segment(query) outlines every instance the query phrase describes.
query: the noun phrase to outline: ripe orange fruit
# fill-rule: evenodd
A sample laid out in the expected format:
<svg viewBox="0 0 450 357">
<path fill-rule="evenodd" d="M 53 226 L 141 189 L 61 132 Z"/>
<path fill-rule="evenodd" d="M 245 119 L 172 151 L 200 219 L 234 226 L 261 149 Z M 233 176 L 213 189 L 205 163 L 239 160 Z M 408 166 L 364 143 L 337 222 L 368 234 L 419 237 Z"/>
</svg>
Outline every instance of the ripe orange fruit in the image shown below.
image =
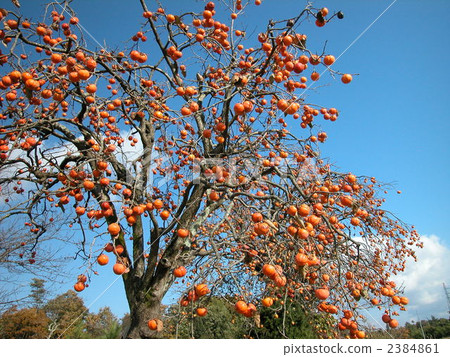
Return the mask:
<svg viewBox="0 0 450 357">
<path fill-rule="evenodd" d="M 244 316 L 248 317 L 252 317 L 253 315 L 256 311 L 256 306 L 254 304 L 250 303 L 247 306 L 247 310 L 245 311 Z"/>
<path fill-rule="evenodd" d="M 177 235 L 181 238 L 185 238 L 189 236 L 189 231 L 187 229 L 181 228 L 177 230 Z"/>
<path fill-rule="evenodd" d="M 307 239 L 309 237 L 309 233 L 307 229 L 306 229 L 300 228 L 302 229 L 298 229 L 297 234 L 297 236 L 301 239 Z"/>
<path fill-rule="evenodd" d="M 321 27 L 323 27 L 324 26 L 326 22 L 324 21 L 320 21 L 318 18 L 315 22 L 316 26 Z"/>
<path fill-rule="evenodd" d="M 140 206 L 134 206 L 132 209 L 133 215 L 142 215 L 144 212 L 144 207 L 139 205 Z"/>
<path fill-rule="evenodd" d="M 252 214 L 252 221 L 256 223 L 259 222 L 261 222 L 263 219 L 263 217 L 261 213 L 257 212 Z"/>
<path fill-rule="evenodd" d="M 397 305 L 401 303 L 401 298 L 399 296 L 394 295 L 391 299 L 393 303 Z"/>
<path fill-rule="evenodd" d="M 207 138 L 211 138 L 211 135 L 212 133 L 210 129 L 205 129 L 203 132 L 203 137 Z"/>
<path fill-rule="evenodd" d="M 167 220 L 170 216 L 170 212 L 166 210 L 164 210 L 160 213 L 160 217 L 164 220 Z"/>
<path fill-rule="evenodd" d="M 184 116 L 188 116 L 192 114 L 192 112 L 190 108 L 186 107 L 182 107 L 181 110 L 181 114 Z"/>
<path fill-rule="evenodd" d="M 135 224 L 137 220 L 136 217 L 137 216 L 132 216 L 134 215 L 127 217 L 127 223 L 131 226 Z"/>
<path fill-rule="evenodd" d="M 115 252 L 119 255 L 120 255 L 124 252 L 124 248 L 123 246 L 119 244 L 119 246 L 118 244 L 115 248 Z"/>
<path fill-rule="evenodd" d="M 403 305 L 407 305 L 409 303 L 409 299 L 406 297 L 400 297 L 400 303 Z"/>
<path fill-rule="evenodd" d="M 109 262 L 109 258 L 108 256 L 104 254 L 100 254 L 97 259 L 97 261 L 99 264 L 100 265 L 105 265 Z"/>
<path fill-rule="evenodd" d="M 277 108 L 282 111 L 286 111 L 289 106 L 289 104 L 286 100 L 282 99 L 278 100 L 277 104 Z"/>
<path fill-rule="evenodd" d="M 111 181 L 107 178 L 104 177 L 99 180 L 101 181 L 99 181 L 102 186 L 108 186 L 110 182 Z"/>
<path fill-rule="evenodd" d="M 268 307 L 272 306 L 273 304 L 273 299 L 271 297 L 267 297 L 262 300 L 262 302 L 263 306 Z"/>
<path fill-rule="evenodd" d="M 328 66 L 332 65 L 335 61 L 335 57 L 332 55 L 328 55 L 324 57 L 324 64 Z"/>
<path fill-rule="evenodd" d="M 245 108 L 243 104 L 241 103 L 236 103 L 234 106 L 234 113 L 235 111 L 236 115 L 240 115 L 244 113 L 245 112 Z"/>
<path fill-rule="evenodd" d="M 153 206 L 157 209 L 159 209 L 163 207 L 163 201 L 159 199 L 157 199 L 153 202 Z"/>
<path fill-rule="evenodd" d="M 263 274 L 270 278 L 271 279 L 275 278 L 275 277 L 277 274 L 276 270 L 274 266 L 270 264 L 264 264 L 262 270 Z"/>
<path fill-rule="evenodd" d="M 313 65 L 318 65 L 321 61 L 321 59 L 319 55 L 314 55 L 314 54 L 309 57 L 309 63 Z"/>
<path fill-rule="evenodd" d="M 298 230 L 295 226 L 291 225 L 287 228 L 287 232 L 290 234 L 288 235 L 295 236 L 293 235 L 297 234 Z"/>
<path fill-rule="evenodd" d="M 287 212 L 289 215 L 294 216 L 297 214 L 297 208 L 293 205 L 292 205 L 288 207 Z"/>
<path fill-rule="evenodd" d="M 212 18 L 213 15 L 211 11 L 207 10 L 204 10 L 203 14 L 203 18 L 205 19 L 209 19 Z"/>
<path fill-rule="evenodd" d="M 78 70 L 78 76 L 81 80 L 85 80 L 89 79 L 89 78 L 91 75 L 89 71 L 85 69 L 82 69 Z"/>
<path fill-rule="evenodd" d="M 326 300 L 329 296 L 330 294 L 328 289 L 322 288 L 320 288 L 315 290 L 315 295 L 318 299 L 322 300 Z"/>
<path fill-rule="evenodd" d="M 283 37 L 282 41 L 285 46 L 290 46 L 292 44 L 293 40 L 292 36 L 288 35 L 284 37 Z"/>
<path fill-rule="evenodd" d="M 179 266 L 181 267 L 176 268 L 173 273 L 175 277 L 182 277 L 186 275 L 187 271 L 185 267 L 183 266 Z"/>
<path fill-rule="evenodd" d="M 158 326 L 157 320 L 155 319 L 153 319 L 148 321 L 148 326 L 150 330 L 157 330 Z"/>
<path fill-rule="evenodd" d="M 79 214 L 80 216 L 84 214 L 86 210 L 85 207 L 79 206 L 78 207 L 77 206 L 75 210 L 78 216 Z"/>
<path fill-rule="evenodd" d="M 243 104 L 245 112 L 248 113 L 252 111 L 253 109 L 253 103 L 250 101 L 244 101 Z"/>
<path fill-rule="evenodd" d="M 86 190 L 90 190 L 94 189 L 95 185 L 94 182 L 93 182 L 89 180 L 85 180 L 83 183 L 83 185 Z"/>
<path fill-rule="evenodd" d="M 74 290 L 78 292 L 80 292 L 84 290 L 85 288 L 85 284 L 82 282 L 81 281 L 77 282 L 74 286 Z"/>
<path fill-rule="evenodd" d="M 235 310 L 239 313 L 244 314 L 247 312 L 248 308 L 248 306 L 245 302 L 241 300 L 241 301 L 236 302 L 235 306 Z"/>
<path fill-rule="evenodd" d="M 342 196 L 340 199 L 341 204 L 345 206 L 350 207 L 353 203 L 353 199 L 349 196 Z"/>
<path fill-rule="evenodd" d="M 309 260 L 307 256 L 306 255 L 301 253 L 297 253 L 295 257 L 295 261 L 298 266 L 303 266 L 307 265 Z"/>
<path fill-rule="evenodd" d="M 108 227 L 108 232 L 113 236 L 117 235 L 119 234 L 121 229 L 120 230 L 120 225 L 117 223 L 111 223 Z"/>
<path fill-rule="evenodd" d="M 122 195 L 126 198 L 127 198 L 131 197 L 132 193 L 132 191 L 130 189 L 126 188 L 125 188 L 122 193 L 124 194 Z"/>
<path fill-rule="evenodd" d="M 215 201 L 219 200 L 220 196 L 219 195 L 216 191 L 212 191 L 209 196 L 209 199 L 213 201 Z"/>
<path fill-rule="evenodd" d="M 126 268 L 122 263 L 115 263 L 113 267 L 113 272 L 118 275 L 121 275 L 125 272 Z"/>
<path fill-rule="evenodd" d="M 335 314 L 339 311 L 338 310 L 337 306 L 333 305 L 328 305 L 326 311 L 331 314 Z"/>
<path fill-rule="evenodd" d="M 320 74 L 319 73 L 314 71 L 314 72 L 311 73 L 311 80 L 316 81 L 320 78 Z"/>
<path fill-rule="evenodd" d="M 308 205 L 304 204 L 303 204 L 299 207 L 298 212 L 298 214 L 303 217 L 304 217 L 308 216 L 310 211 L 310 207 Z"/>
<path fill-rule="evenodd" d="M 86 92 L 90 93 L 91 94 L 95 93 L 97 90 L 97 86 L 94 84 L 89 84 L 86 88 Z"/>
<path fill-rule="evenodd" d="M 268 224 L 264 222 L 258 222 L 260 223 L 256 223 L 254 227 L 254 232 L 258 234 L 259 235 L 266 235 L 269 233 L 270 229 L 270 228 Z"/>
<path fill-rule="evenodd" d="M 112 243 L 109 243 L 105 245 L 104 250 L 107 252 L 112 252 L 114 249 L 114 247 Z"/>
<path fill-rule="evenodd" d="M 345 84 L 347 84 L 351 82 L 352 80 L 352 75 L 348 74 L 344 74 L 343 76 L 342 74 L 341 81 Z"/>
<path fill-rule="evenodd" d="M 396 328 L 399 324 L 397 320 L 396 319 L 392 319 L 388 322 L 389 326 L 389 327 L 394 328 Z"/>
<path fill-rule="evenodd" d="M 348 174 L 346 178 L 346 179 L 349 183 L 353 184 L 357 182 L 357 180 L 356 176 L 352 174 Z"/>
<path fill-rule="evenodd" d="M 207 309 L 202 307 L 198 307 L 200 308 L 197 308 L 196 312 L 198 316 L 202 317 L 206 315 L 207 313 Z"/>
<path fill-rule="evenodd" d="M 195 292 L 198 297 L 204 296 L 210 292 L 206 284 L 200 284 L 195 286 Z"/>
<path fill-rule="evenodd" d="M 321 221 L 321 218 L 315 215 L 310 215 L 307 220 L 310 223 L 314 226 L 318 225 Z M 308 227 L 307 228 L 308 230 Z"/>
</svg>

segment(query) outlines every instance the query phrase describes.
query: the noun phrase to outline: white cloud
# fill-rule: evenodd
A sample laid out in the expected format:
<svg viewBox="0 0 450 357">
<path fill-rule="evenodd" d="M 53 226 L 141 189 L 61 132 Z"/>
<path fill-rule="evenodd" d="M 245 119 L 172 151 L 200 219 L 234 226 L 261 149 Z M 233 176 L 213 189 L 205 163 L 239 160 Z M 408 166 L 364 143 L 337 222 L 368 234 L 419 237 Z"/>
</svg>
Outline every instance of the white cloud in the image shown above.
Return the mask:
<svg viewBox="0 0 450 357">
<path fill-rule="evenodd" d="M 417 249 L 417 263 L 411 259 L 408 261 L 404 272 L 395 277 L 396 284 L 405 286 L 405 296 L 409 297 L 410 302 L 407 307 L 407 311 L 400 314 L 399 321 L 404 322 L 414 320 L 431 318 L 431 316 L 440 317 L 448 317 L 448 308 L 446 296 L 443 287 L 443 283 L 450 286 L 450 279 L 448 278 L 450 271 L 450 249 L 440 238 L 435 235 L 425 235 L 420 238 L 424 245 L 424 249 Z"/>
</svg>

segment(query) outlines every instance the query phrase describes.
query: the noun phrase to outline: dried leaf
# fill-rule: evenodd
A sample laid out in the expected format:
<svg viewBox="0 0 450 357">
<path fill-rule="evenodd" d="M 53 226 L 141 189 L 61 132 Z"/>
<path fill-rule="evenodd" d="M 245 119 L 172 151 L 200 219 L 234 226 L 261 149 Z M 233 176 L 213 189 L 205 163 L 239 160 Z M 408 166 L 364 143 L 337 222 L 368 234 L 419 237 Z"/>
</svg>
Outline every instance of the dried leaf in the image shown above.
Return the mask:
<svg viewBox="0 0 450 357">
<path fill-rule="evenodd" d="M 163 321 L 162 321 L 159 319 L 155 319 L 156 323 L 157 323 L 157 327 L 156 331 L 159 332 L 161 332 L 163 329 Z"/>
<path fill-rule="evenodd" d="M 302 278 L 303 281 L 304 279 L 305 281 L 306 277 L 308 271 L 308 267 L 306 266 L 300 266 L 299 265 L 298 270 L 299 273 Z"/>
<path fill-rule="evenodd" d="M 306 228 L 304 221 L 296 215 L 297 216 L 294 216 L 295 221 L 303 228 Z"/>
<path fill-rule="evenodd" d="M 253 320 L 254 320 L 256 326 L 259 328 L 261 327 L 261 322 L 260 315 L 259 313 L 255 313 L 253 316 Z"/>
<path fill-rule="evenodd" d="M 268 224 L 271 228 L 275 230 L 276 233 L 278 231 L 278 227 L 271 221 L 267 219 L 263 221 Z"/>
</svg>

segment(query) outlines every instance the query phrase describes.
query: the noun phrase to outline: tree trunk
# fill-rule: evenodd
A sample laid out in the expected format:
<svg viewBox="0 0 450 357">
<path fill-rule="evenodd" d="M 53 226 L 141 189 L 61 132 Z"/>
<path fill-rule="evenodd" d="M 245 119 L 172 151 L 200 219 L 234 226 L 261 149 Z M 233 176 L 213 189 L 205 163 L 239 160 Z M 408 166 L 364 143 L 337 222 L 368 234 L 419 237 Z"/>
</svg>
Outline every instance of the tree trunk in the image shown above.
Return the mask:
<svg viewBox="0 0 450 357">
<path fill-rule="evenodd" d="M 168 273 L 169 269 L 161 272 L 158 279 L 153 280 L 148 284 L 143 284 L 143 278 L 129 276 L 131 273 L 123 275 L 126 293 L 130 311 L 130 318 L 128 330 L 123 335 L 127 338 L 133 339 L 150 338 L 160 338 L 162 328 L 158 331 L 150 330 L 148 324 L 149 320 L 156 319 L 162 320 L 162 316 L 161 303 L 164 296 L 167 292 L 173 279 L 173 275 Z"/>
<path fill-rule="evenodd" d="M 152 319 L 162 319 L 161 303 L 163 298 L 174 281 L 173 268 L 181 263 L 178 259 L 186 241 L 176 237 L 172 242 L 165 250 L 161 258 L 157 261 L 158 250 L 150 252 L 151 257 L 154 257 L 154 263 L 150 261 L 144 272 L 142 267 L 137 269 L 137 264 L 129 273 L 122 275 L 130 310 L 130 325 L 128 330 L 124 335 L 128 338 L 158 338 L 161 331 L 152 331 L 148 326 L 148 321 Z M 186 205 L 187 207 L 178 222 L 180 227 L 188 226 L 187 222 L 189 222 L 198 210 L 205 187 L 199 188 L 196 186 L 189 201 L 195 203 Z M 134 233 L 133 246 L 137 241 L 142 242 L 142 230 L 136 230 Z M 208 214 L 203 214 L 204 218 L 208 217 L 209 211 Z M 136 255 L 135 260 L 137 261 L 140 255 Z M 182 263 L 186 264 L 190 261 L 186 260 Z M 191 255 L 190 259 L 192 259 L 196 256 Z M 197 225 L 202 224 L 198 220 Z M 192 230 L 198 228 L 194 226 Z M 156 241 L 152 239 L 153 243 Z"/>
<path fill-rule="evenodd" d="M 159 332 L 150 330 L 148 326 L 148 321 L 152 319 L 161 319 L 161 301 L 156 299 L 140 302 L 129 302 L 130 312 L 130 324 L 128 330 L 125 334 L 126 338 L 133 339 L 154 338 L 158 338 Z"/>
</svg>

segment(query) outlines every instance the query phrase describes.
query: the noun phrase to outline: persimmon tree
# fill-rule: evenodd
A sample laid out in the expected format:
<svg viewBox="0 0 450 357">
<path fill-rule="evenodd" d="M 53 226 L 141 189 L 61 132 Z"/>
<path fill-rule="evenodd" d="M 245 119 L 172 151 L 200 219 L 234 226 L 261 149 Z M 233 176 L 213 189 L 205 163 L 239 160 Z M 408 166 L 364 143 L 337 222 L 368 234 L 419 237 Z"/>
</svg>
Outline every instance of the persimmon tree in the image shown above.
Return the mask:
<svg viewBox="0 0 450 357">
<path fill-rule="evenodd" d="M 207 300 L 212 294 L 234 297 L 229 302 L 236 305 L 236 311 L 258 322 L 259 306 L 271 307 L 274 300 L 301 302 L 308 313 L 337 314 L 336 331 L 349 331 L 350 337 L 365 337 L 359 326 L 361 308 L 377 305 L 386 316 L 382 320 L 395 326 L 393 316 L 409 302 L 391 280 L 391 275 L 404 269 L 405 258 L 414 254 L 413 248 L 420 245 L 417 233 L 383 208 L 382 188 L 374 178 L 339 172 L 321 158 L 318 146 L 328 138 L 318 125 L 322 120 L 337 121 L 339 110 L 308 102 L 304 91 L 327 70 L 343 87 L 352 81 L 352 75 L 335 70 L 335 56 L 322 52 L 323 44 L 310 44 L 304 32 L 316 26 L 327 32 L 327 24 L 344 17 L 342 12 L 332 13 L 309 4 L 296 15 L 283 20 L 272 20 L 253 37 L 237 26 L 240 16 L 251 16 L 251 8 L 262 1 L 227 1 L 192 4 L 191 12 L 170 14 L 157 4 L 139 0 L 143 12 L 136 15 L 136 23 L 129 28 L 131 39 L 123 48 L 100 48 L 90 45 L 78 18 L 66 1 L 48 3 L 45 20 L 37 20 L 18 13 L 3 11 L 0 38 L 6 46 L 2 51 L 0 155 L 1 187 L 9 195 L 1 207 L 5 216 L 25 215 L 36 237 L 52 215 L 62 213 L 72 219 L 68 226 L 79 231 L 79 259 L 85 259 L 86 270 L 79 276 L 74 290 L 81 291 L 98 279 L 91 273 L 108 264 L 122 277 L 130 309 L 131 322 L 128 338 L 156 337 L 163 327 L 160 318 L 161 301 L 176 281 L 180 297 L 180 313 L 204 316 L 207 312 Z"/>
</svg>

